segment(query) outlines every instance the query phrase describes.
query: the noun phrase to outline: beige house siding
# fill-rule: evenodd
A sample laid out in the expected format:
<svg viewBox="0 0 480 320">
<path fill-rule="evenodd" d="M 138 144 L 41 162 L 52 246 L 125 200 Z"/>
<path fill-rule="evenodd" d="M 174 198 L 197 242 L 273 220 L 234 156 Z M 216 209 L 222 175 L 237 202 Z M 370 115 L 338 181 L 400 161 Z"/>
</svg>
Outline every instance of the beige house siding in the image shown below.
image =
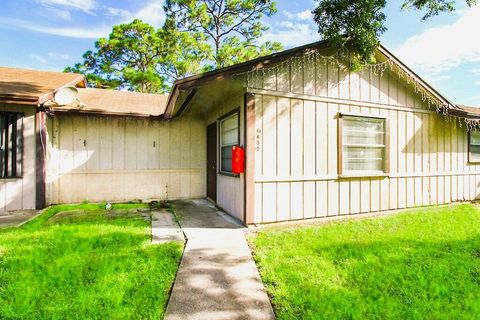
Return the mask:
<svg viewBox="0 0 480 320">
<path fill-rule="evenodd" d="M 217 173 L 217 205 L 239 220 L 244 220 L 244 183 L 245 175 L 241 174 L 237 177 L 229 176 Z M 233 110 L 238 109 L 240 118 L 240 145 L 245 145 L 244 138 L 244 118 L 245 114 L 244 109 L 244 98 L 245 90 L 240 83 L 228 83 L 222 82 L 224 90 L 228 93 L 221 95 L 220 99 L 216 99 L 211 109 L 206 115 L 206 124 L 208 125 L 216 121 Z M 216 87 L 215 84 L 208 88 L 208 92 L 215 91 L 222 94 L 222 86 Z M 220 164 L 218 160 L 218 170 Z M 217 146 L 217 153 L 219 151 Z"/>
<path fill-rule="evenodd" d="M 439 115 L 423 103 L 421 97 L 415 94 L 413 88 L 394 75 L 387 72 L 382 76 L 366 70 L 358 74 L 348 74 L 336 65 L 330 63 L 306 66 L 302 68 L 279 70 L 261 81 L 251 84 L 247 91 L 255 94 L 255 146 L 255 186 L 254 223 L 261 223 L 329 216 L 345 215 L 438 204 L 477 199 L 480 189 L 480 166 L 468 163 L 467 150 L 467 130 Z M 338 113 L 350 113 L 382 116 L 389 119 L 390 173 L 385 177 L 339 178 L 337 164 L 337 135 Z"/>
<path fill-rule="evenodd" d="M 35 118 L 36 107 L 24 105 L 13 105 L 0 103 L 0 111 L 20 112 L 24 114 L 23 123 L 23 150 L 22 173 L 22 178 L 10 179 L 0 179 L 0 212 L 20 210 L 26 210 L 35 209 L 36 204 L 36 200 L 35 196 L 36 192 L 35 161 L 36 157 Z"/>
<path fill-rule="evenodd" d="M 87 115 L 62 115 L 58 113 L 48 118 L 47 191 L 47 203 L 76 203 L 84 201 L 117 201 L 161 199 L 193 198 L 205 196 L 205 160 L 206 154 L 204 121 L 191 117 L 183 117 L 169 121 L 127 117 L 114 117 Z"/>
</svg>

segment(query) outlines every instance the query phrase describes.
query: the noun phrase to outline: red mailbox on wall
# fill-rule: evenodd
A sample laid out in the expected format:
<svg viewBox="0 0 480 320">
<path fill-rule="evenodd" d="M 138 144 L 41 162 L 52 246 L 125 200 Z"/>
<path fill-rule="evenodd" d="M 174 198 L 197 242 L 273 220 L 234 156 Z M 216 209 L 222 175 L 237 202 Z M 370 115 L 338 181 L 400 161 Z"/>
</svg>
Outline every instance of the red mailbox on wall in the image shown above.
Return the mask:
<svg viewBox="0 0 480 320">
<path fill-rule="evenodd" d="M 234 146 L 232 149 L 232 172 L 235 174 L 245 173 L 244 165 L 245 153 L 244 148 L 238 146 Z"/>
</svg>

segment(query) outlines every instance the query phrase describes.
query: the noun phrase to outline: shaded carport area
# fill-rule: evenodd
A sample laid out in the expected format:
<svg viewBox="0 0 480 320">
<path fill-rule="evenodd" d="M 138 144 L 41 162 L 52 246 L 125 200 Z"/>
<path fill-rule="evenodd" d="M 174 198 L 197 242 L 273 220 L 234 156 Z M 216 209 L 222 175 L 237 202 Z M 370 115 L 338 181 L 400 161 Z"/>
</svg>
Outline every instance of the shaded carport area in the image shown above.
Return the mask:
<svg viewBox="0 0 480 320">
<path fill-rule="evenodd" d="M 273 311 L 246 241 L 243 226 L 206 200 L 173 201 L 174 209 L 187 240 L 185 250 L 169 301 L 165 319 L 274 319 Z"/>
</svg>

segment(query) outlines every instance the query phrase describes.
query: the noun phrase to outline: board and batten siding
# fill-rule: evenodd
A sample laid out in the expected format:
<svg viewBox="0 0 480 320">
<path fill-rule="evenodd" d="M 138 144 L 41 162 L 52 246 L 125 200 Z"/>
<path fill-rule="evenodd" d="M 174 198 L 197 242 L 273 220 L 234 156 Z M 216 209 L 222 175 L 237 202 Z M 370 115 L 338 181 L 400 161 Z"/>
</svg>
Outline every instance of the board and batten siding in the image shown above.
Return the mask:
<svg viewBox="0 0 480 320">
<path fill-rule="evenodd" d="M 206 197 L 205 176 L 206 138 L 203 120 L 185 117 L 168 121 L 153 119 L 113 116 L 75 115 L 57 114 L 48 118 L 47 189 L 47 204 L 64 203 L 76 203 L 84 201 L 117 201 L 190 198 Z"/>
<path fill-rule="evenodd" d="M 245 175 L 241 174 L 238 176 L 230 176 L 219 173 L 217 175 L 217 199 L 216 204 L 234 217 L 242 221 L 244 220 L 244 183 Z M 206 116 L 206 121 L 207 125 L 216 121 L 220 118 L 234 110 L 238 110 L 239 114 L 239 126 L 240 136 L 239 145 L 244 146 L 244 94 L 245 92 L 243 87 L 238 86 L 227 95 L 220 99 Z M 218 159 L 217 163 L 217 169 L 220 170 L 220 161 Z M 217 160 L 219 157 L 219 148 L 217 145 Z"/>
<path fill-rule="evenodd" d="M 359 73 L 347 73 L 333 63 L 316 63 L 294 71 L 287 66 L 259 83 L 250 85 L 246 90 L 254 95 L 255 140 L 254 209 L 253 223 L 261 223 L 363 213 L 439 204 L 478 199 L 480 191 L 480 165 L 468 163 L 467 129 L 456 122 L 449 121 L 427 106 L 411 87 L 390 72 L 378 75 L 367 69 Z M 337 164 L 338 113 L 349 113 L 382 116 L 389 119 L 389 149 L 390 173 L 385 177 L 339 178 Z"/>
<path fill-rule="evenodd" d="M 24 116 L 17 125 L 23 125 L 23 153 L 21 178 L 12 178 L 0 179 L 0 212 L 23 210 L 31 210 L 36 208 L 36 171 L 35 167 L 36 155 L 36 127 L 35 122 L 36 106 L 22 105 L 16 105 L 0 103 L 0 111 L 9 112 L 16 112 L 23 113 Z"/>
</svg>

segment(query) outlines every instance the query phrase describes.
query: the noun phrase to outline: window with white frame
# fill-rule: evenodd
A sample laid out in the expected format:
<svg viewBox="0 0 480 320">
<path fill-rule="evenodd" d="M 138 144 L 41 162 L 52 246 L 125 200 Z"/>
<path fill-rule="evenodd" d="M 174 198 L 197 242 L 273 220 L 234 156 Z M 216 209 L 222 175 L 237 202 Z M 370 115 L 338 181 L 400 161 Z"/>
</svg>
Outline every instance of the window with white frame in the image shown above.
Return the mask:
<svg viewBox="0 0 480 320">
<path fill-rule="evenodd" d="M 469 162 L 480 162 L 480 131 L 470 131 L 469 134 Z"/>
<path fill-rule="evenodd" d="M 239 142 L 239 116 L 238 112 L 237 112 L 220 120 L 220 172 L 228 173 L 232 173 L 232 150 L 233 146 L 237 146 Z"/>
<path fill-rule="evenodd" d="M 341 135 L 339 150 L 339 173 L 347 175 L 358 174 L 362 175 L 377 174 L 382 174 L 387 172 L 387 145 L 386 141 L 387 123 L 385 118 L 368 117 L 348 115 L 339 115 L 341 132 L 338 133 Z"/>
</svg>

